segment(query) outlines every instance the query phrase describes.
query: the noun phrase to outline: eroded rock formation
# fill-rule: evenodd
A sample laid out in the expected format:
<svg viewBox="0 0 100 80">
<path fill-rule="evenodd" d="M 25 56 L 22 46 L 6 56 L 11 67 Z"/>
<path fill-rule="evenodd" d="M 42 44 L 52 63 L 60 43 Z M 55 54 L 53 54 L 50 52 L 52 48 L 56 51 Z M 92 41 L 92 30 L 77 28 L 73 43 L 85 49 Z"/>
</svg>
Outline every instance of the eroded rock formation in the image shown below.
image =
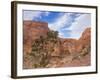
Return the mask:
<svg viewBox="0 0 100 80">
<path fill-rule="evenodd" d="M 33 42 L 42 37 L 42 38 L 44 41 L 39 43 L 42 44 L 38 46 L 42 46 L 43 51 L 40 52 L 46 54 L 46 52 L 49 56 L 45 58 L 48 59 L 48 64 L 43 67 L 64 67 L 73 66 L 71 67 L 78 66 L 89 66 L 91 64 L 90 55 L 91 51 L 90 53 L 91 45 L 91 28 L 87 28 L 82 34 L 82 35 L 79 40 L 73 39 L 63 39 L 55 36 L 55 34 L 51 39 L 49 34 L 49 39 L 48 36 L 48 32 L 50 32 L 49 28 L 48 27 L 48 23 L 42 22 L 26 21 L 23 22 L 24 26 L 23 30 L 24 32 L 23 31 L 24 38 L 23 38 L 24 51 L 23 49 L 24 53 L 24 59 L 23 64 L 24 62 L 23 68 L 25 69 L 34 68 L 33 62 L 35 62 L 35 60 L 28 54 L 32 53 L 32 46 Z M 38 68 L 40 67 L 35 67 Z M 43 59 L 45 59 L 44 57 Z"/>
</svg>

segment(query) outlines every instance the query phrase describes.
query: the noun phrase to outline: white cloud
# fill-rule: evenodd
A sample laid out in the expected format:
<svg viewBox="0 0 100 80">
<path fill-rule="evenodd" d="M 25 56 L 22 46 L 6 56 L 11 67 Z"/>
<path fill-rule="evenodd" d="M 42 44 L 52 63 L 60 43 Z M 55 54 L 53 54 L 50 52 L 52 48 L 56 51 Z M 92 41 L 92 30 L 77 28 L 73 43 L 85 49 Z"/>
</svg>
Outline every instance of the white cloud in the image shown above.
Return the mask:
<svg viewBox="0 0 100 80">
<path fill-rule="evenodd" d="M 51 13 L 47 11 L 48 12 L 42 12 L 46 15 L 44 16 L 47 16 Z"/>
<path fill-rule="evenodd" d="M 60 32 L 58 33 L 58 37 L 64 37 L 64 33 Z"/>
<path fill-rule="evenodd" d="M 64 27 L 68 25 L 70 22 L 70 18 L 68 14 L 69 13 L 64 13 L 64 14 L 59 16 L 54 22 L 49 24 L 49 28 L 52 30 L 59 30 L 59 29 Z"/>
<path fill-rule="evenodd" d="M 36 11 L 26 11 L 22 12 L 24 13 L 24 20 L 35 20 L 40 19 L 43 15 L 48 16 L 49 14 L 49 12 Z"/>
<path fill-rule="evenodd" d="M 78 38 L 76 39 L 80 38 L 81 35 L 86 28 L 91 27 L 91 15 L 89 14 L 84 14 L 80 16 L 81 17 L 76 18 L 75 23 L 74 21 L 70 27 L 72 29 L 71 32 L 71 37 L 74 38 Z"/>
</svg>

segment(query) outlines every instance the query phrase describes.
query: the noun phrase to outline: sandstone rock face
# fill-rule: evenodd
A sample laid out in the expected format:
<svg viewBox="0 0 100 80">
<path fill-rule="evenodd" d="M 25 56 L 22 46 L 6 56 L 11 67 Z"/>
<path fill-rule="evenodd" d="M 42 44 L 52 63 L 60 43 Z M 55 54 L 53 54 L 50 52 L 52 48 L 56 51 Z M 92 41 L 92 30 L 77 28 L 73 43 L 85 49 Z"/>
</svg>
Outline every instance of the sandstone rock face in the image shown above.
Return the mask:
<svg viewBox="0 0 100 80">
<path fill-rule="evenodd" d="M 26 21 L 24 21 L 23 25 L 24 23 L 24 31 L 23 29 L 24 33 L 24 43 L 29 42 L 38 38 L 41 36 L 45 36 L 48 31 L 49 31 L 48 24 L 49 23 L 40 22 Z M 29 40 L 31 41 L 26 41 Z"/>
<path fill-rule="evenodd" d="M 48 41 L 44 46 L 43 44 L 43 48 L 45 47 L 49 49 L 47 50 L 51 50 L 50 51 L 48 51 L 50 58 L 48 58 L 49 60 L 49 62 L 47 66 L 44 67 L 68 67 L 73 66 L 71 67 L 76 66 L 89 66 L 91 62 L 90 56 L 92 55 L 90 55 L 91 51 L 90 53 L 91 43 L 91 28 L 87 28 L 82 34 L 80 38 L 78 39 L 80 40 L 72 39 L 67 39 L 67 38 L 65 39 L 57 37 L 56 43 L 52 42 L 54 41 Z M 33 68 L 32 64 L 33 65 L 32 61 L 34 62 L 32 58 L 30 57 L 32 56 L 26 55 L 32 51 L 32 42 L 35 41 L 35 40 L 40 38 L 40 36 L 45 37 L 43 38 L 47 37 L 47 33 L 50 31 L 48 27 L 48 23 L 42 22 L 28 21 L 24 21 L 23 23 L 24 25 L 23 32 L 24 30 L 23 35 L 24 35 L 23 39 L 24 43 L 23 41 L 24 51 L 23 49 L 24 53 L 24 63 L 23 61 L 24 65 L 23 67 L 24 69 L 28 69 Z M 53 52 L 49 52 L 51 51 L 52 51 Z M 85 55 L 87 56 L 84 56 Z"/>
<path fill-rule="evenodd" d="M 69 51 L 66 51 L 70 53 L 70 55 L 68 55 L 64 58 L 66 58 L 64 61 L 62 60 L 64 63 L 61 65 L 66 66 L 89 66 L 91 63 L 91 57 L 90 59 L 91 53 L 90 55 L 91 51 L 91 28 L 89 28 L 85 29 L 85 30 L 82 34 L 82 35 L 79 40 L 71 39 L 65 39 L 67 40 L 63 41 L 63 45 L 62 43 L 63 46 L 63 49 L 66 50 L 66 49 Z M 69 62 L 66 63 L 66 60 Z M 67 60 L 68 59 L 69 57 L 69 60 Z"/>
<path fill-rule="evenodd" d="M 44 38 L 49 30 L 48 25 L 48 23 L 41 22 L 29 21 L 24 21 L 23 23 L 24 27 L 23 25 L 24 29 L 23 27 L 24 34 L 23 32 L 24 37 L 23 38 L 24 43 L 24 47 L 25 51 L 24 49 L 25 52 L 30 52 L 31 48 L 31 45 L 34 40 L 39 38 L 40 36 L 44 36 Z"/>
<path fill-rule="evenodd" d="M 84 45 L 86 45 L 91 43 L 91 29 L 89 28 L 87 28 L 83 33 L 80 39 L 78 40 Z"/>
<path fill-rule="evenodd" d="M 32 46 L 32 42 L 37 39 L 41 36 L 45 37 L 46 36 L 48 31 L 49 31 L 48 24 L 49 23 L 42 22 L 28 21 L 24 21 L 23 24 L 23 34 L 24 38 L 23 36 L 23 41 L 24 51 L 23 49 L 24 53 L 24 68 L 29 67 L 27 68 L 32 68 L 32 62 L 30 58 L 30 56 L 26 55 L 31 52 L 32 47 L 30 46 Z"/>
<path fill-rule="evenodd" d="M 77 40 L 73 39 L 63 39 L 65 40 L 61 40 L 62 46 L 63 46 L 63 50 L 65 54 L 70 54 L 73 53 L 74 54 L 75 53 Z M 67 52 L 68 53 L 66 53 L 66 52 Z"/>
<path fill-rule="evenodd" d="M 76 52 L 76 54 L 80 52 L 83 48 L 91 44 L 91 28 L 87 28 L 82 34 L 82 36 L 78 39 L 80 40 L 70 39 L 66 39 L 62 41 L 63 49 L 68 49 L 70 53 L 75 54 Z"/>
<path fill-rule="evenodd" d="M 76 44 L 76 48 L 77 52 L 80 52 L 82 49 L 83 48 L 87 46 L 90 46 L 91 42 L 91 28 L 87 28 L 83 33 L 79 40 L 78 41 L 77 46 Z"/>
</svg>

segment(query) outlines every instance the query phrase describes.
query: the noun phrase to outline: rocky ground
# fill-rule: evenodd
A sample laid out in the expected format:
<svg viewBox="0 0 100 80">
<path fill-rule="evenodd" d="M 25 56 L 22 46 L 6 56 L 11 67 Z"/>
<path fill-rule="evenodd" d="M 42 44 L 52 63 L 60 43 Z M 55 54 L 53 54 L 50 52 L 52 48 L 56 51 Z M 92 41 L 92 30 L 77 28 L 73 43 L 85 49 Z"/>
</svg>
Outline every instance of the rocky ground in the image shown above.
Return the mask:
<svg viewBox="0 0 100 80">
<path fill-rule="evenodd" d="M 45 67 L 47 67 L 51 68 L 52 66 L 52 68 L 57 67 L 73 67 L 86 66 L 90 66 L 91 62 L 90 64 L 90 54 L 87 54 L 86 56 L 79 58 L 78 57 L 74 59 L 72 58 L 75 56 L 68 56 L 61 58 L 56 58 L 52 57 L 49 64 Z"/>
</svg>

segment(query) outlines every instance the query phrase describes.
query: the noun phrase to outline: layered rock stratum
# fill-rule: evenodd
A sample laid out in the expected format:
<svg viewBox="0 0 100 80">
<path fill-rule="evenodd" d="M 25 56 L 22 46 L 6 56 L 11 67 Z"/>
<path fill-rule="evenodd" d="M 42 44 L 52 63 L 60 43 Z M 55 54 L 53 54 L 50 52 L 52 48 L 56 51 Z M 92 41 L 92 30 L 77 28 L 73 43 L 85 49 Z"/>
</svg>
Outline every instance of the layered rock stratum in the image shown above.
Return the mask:
<svg viewBox="0 0 100 80">
<path fill-rule="evenodd" d="M 46 46 L 49 48 L 51 48 L 52 47 L 54 51 L 51 52 L 49 51 L 50 49 L 48 49 L 48 52 L 50 56 L 48 59 L 49 59 L 49 61 L 47 65 L 45 67 L 49 68 L 54 67 L 73 67 L 77 66 L 75 67 L 82 66 L 87 66 L 91 65 L 91 57 L 90 59 L 91 55 L 91 28 L 86 28 L 84 32 L 83 32 L 81 36 L 78 40 L 74 39 L 65 38 L 67 39 L 65 39 L 57 37 L 56 43 L 55 43 L 48 41 L 47 42 Z M 23 28 L 23 36 L 24 34 L 23 41 L 23 47 L 24 45 L 23 50 L 24 57 L 23 64 L 23 68 L 26 69 L 34 68 L 33 63 L 34 62 L 31 56 L 28 55 L 31 53 L 32 49 L 32 42 L 33 42 L 38 39 L 42 36 L 44 38 L 48 37 L 47 36 L 47 33 L 51 30 L 48 27 L 48 23 L 44 22 L 28 21 L 24 21 L 23 24 L 24 25 Z M 45 47 L 45 45 L 41 46 L 44 47 Z"/>
</svg>

